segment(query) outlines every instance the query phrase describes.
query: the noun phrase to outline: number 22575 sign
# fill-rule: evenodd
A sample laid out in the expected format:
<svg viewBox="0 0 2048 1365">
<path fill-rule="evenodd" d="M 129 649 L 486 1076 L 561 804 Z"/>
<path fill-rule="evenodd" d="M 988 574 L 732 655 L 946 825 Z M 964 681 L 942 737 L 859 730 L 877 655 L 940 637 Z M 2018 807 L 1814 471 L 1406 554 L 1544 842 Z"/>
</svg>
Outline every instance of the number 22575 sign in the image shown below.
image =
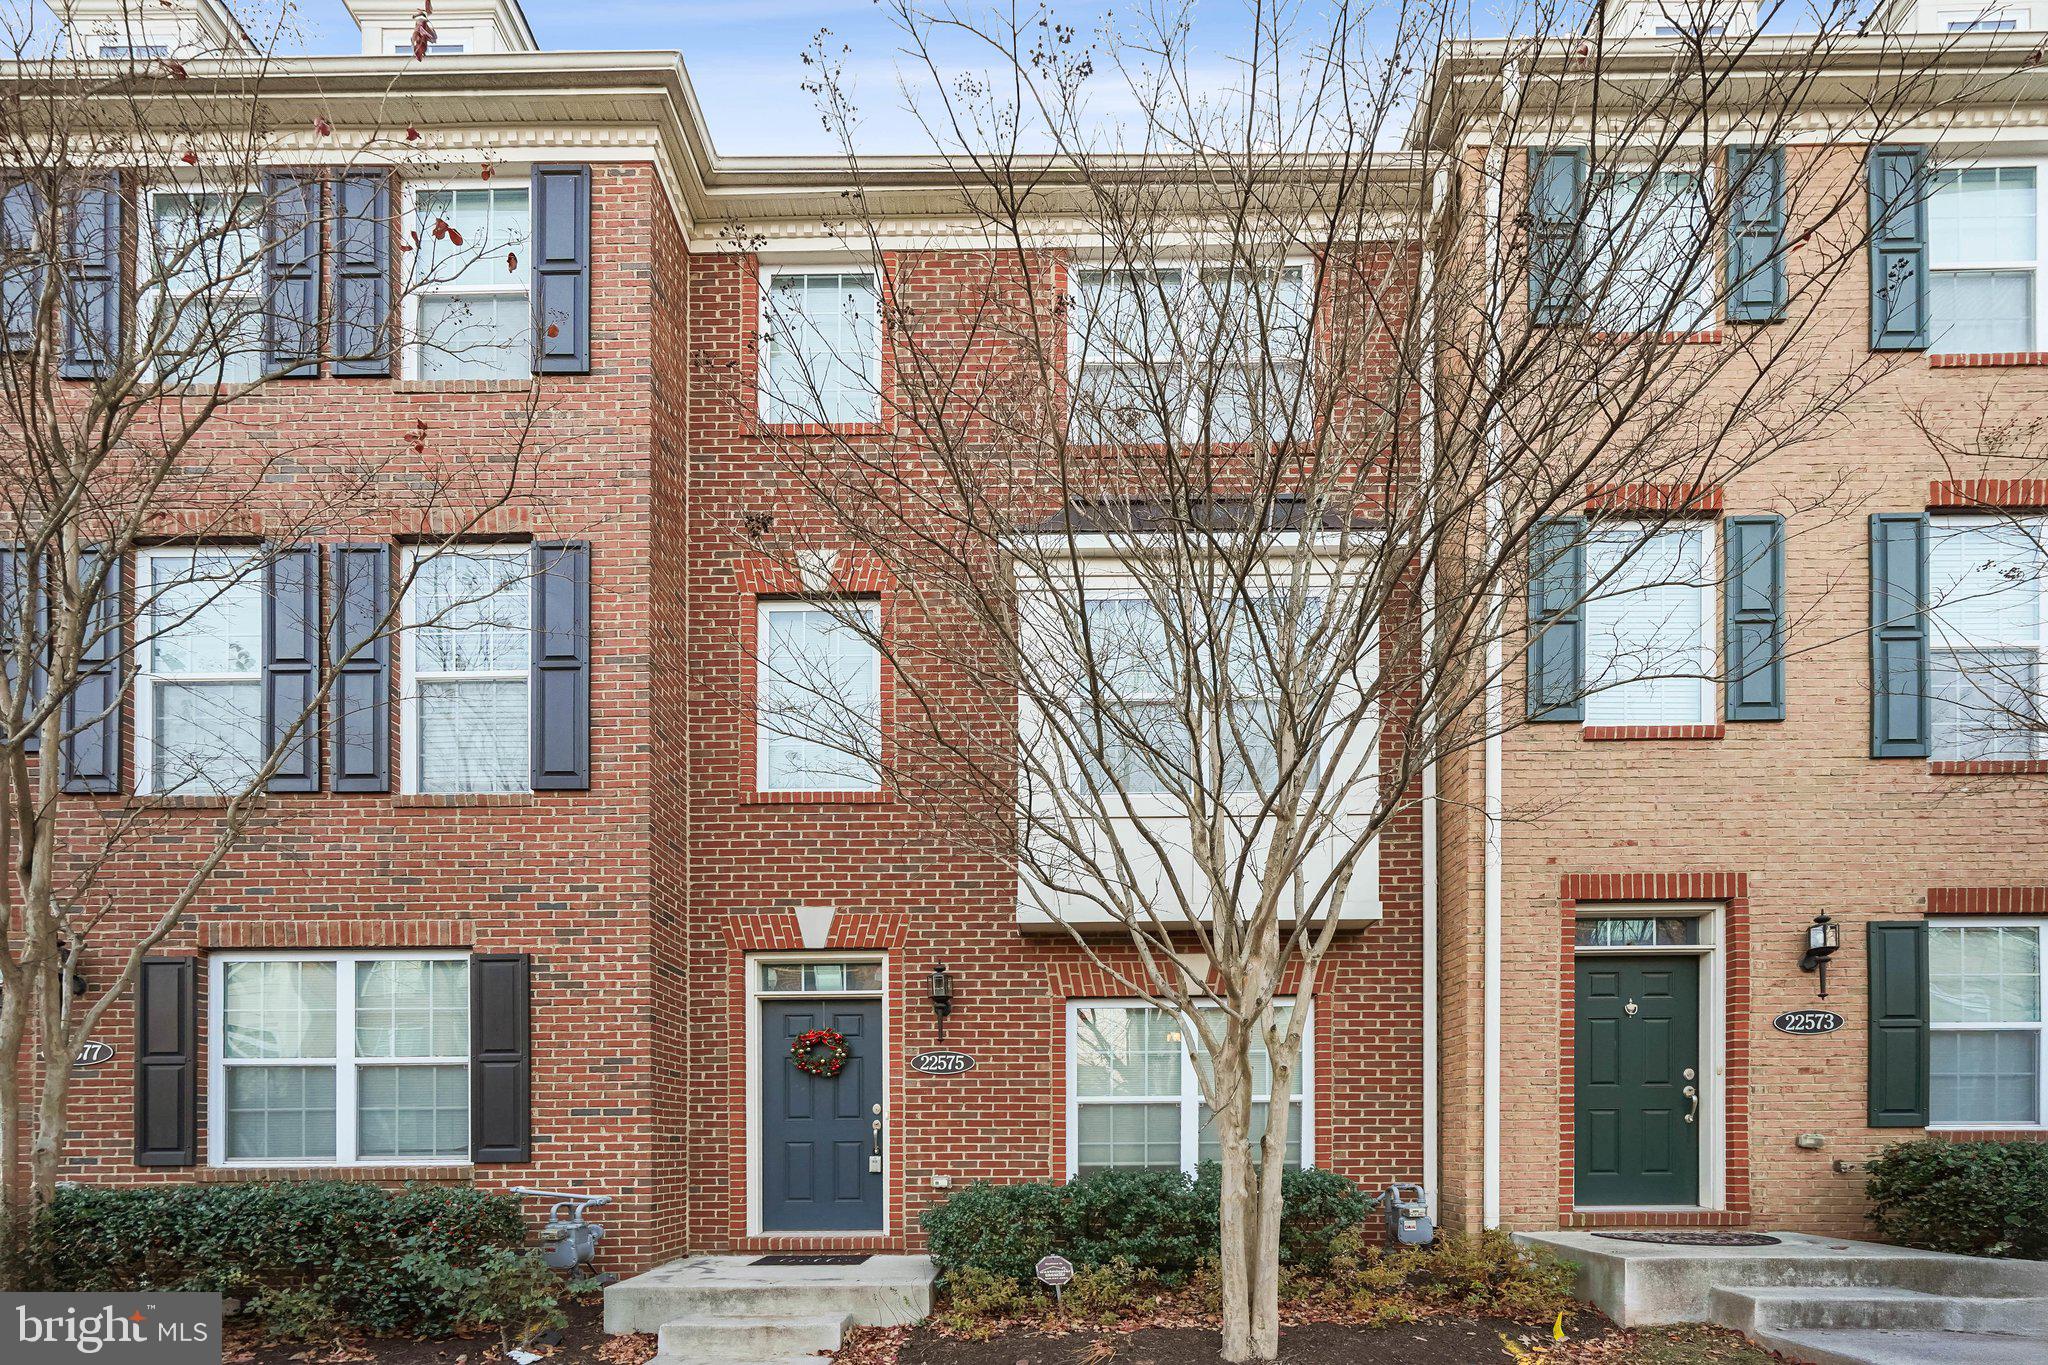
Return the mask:
<svg viewBox="0 0 2048 1365">
<path fill-rule="evenodd" d="M 910 1068 L 919 1074 L 929 1076 L 953 1076 L 965 1073 L 975 1067 L 975 1059 L 968 1054 L 951 1050 L 938 1050 L 917 1054 L 909 1059 Z"/>
<path fill-rule="evenodd" d="M 1830 1033 L 1842 1028 L 1845 1022 L 1843 1016 L 1832 1011 L 1815 1009 L 1789 1011 L 1776 1016 L 1772 1022 L 1775 1029 L 1784 1033 L 1798 1035 L 1810 1035 Z"/>
</svg>

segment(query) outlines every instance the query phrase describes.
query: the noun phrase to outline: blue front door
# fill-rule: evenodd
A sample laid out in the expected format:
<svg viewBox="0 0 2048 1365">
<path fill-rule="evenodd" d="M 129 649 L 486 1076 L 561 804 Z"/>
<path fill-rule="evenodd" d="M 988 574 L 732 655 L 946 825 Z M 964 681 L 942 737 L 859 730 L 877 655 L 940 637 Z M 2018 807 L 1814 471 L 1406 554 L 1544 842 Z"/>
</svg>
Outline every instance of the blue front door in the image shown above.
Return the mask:
<svg viewBox="0 0 2048 1365">
<path fill-rule="evenodd" d="M 767 1231 L 879 1231 L 883 1225 L 883 1177 L 879 1168 L 883 1064 L 880 1001 L 799 1001 L 765 1001 L 762 1006 L 761 1103 L 762 1230 Z M 850 1056 L 837 1075 L 824 1079 L 796 1068 L 789 1051 L 797 1035 L 819 1028 L 832 1028 L 845 1036 Z"/>
</svg>

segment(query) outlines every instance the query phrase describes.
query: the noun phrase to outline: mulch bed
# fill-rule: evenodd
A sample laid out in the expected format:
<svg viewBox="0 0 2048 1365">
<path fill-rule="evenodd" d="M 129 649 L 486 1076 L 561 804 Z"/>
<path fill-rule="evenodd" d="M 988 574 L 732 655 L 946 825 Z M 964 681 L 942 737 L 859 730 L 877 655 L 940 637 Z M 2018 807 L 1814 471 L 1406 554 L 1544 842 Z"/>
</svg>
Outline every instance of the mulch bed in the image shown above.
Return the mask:
<svg viewBox="0 0 2048 1365">
<path fill-rule="evenodd" d="M 357 1365 L 363 1361 L 381 1365 L 509 1365 L 495 1334 L 466 1338 L 419 1339 L 399 1338 L 353 1338 L 326 1344 L 269 1344 L 252 1328 L 229 1323 L 223 1365 Z M 651 1334 L 605 1335 L 600 1298 L 564 1302 L 568 1323 L 559 1343 L 528 1348 L 543 1359 L 538 1365 L 644 1365 L 656 1352 L 656 1338 Z"/>
</svg>

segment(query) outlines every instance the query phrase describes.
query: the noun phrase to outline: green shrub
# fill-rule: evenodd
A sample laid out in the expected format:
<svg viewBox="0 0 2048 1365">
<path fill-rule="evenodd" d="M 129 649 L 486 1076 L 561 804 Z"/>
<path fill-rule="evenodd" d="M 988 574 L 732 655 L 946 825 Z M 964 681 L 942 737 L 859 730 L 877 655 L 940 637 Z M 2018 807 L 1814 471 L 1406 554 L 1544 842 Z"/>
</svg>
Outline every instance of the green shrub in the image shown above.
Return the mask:
<svg viewBox="0 0 2048 1365">
<path fill-rule="evenodd" d="M 1063 1221 L 1064 1245 L 1054 1248 L 1081 1267 L 1101 1267 L 1121 1258 L 1179 1281 L 1219 1241 L 1215 1200 L 1200 1196 L 1194 1182 L 1182 1172 L 1135 1169 L 1105 1169 L 1076 1180 L 1064 1187 Z"/>
<path fill-rule="evenodd" d="M 928 1235 L 928 1249 L 935 1265 L 949 1282 L 962 1270 L 974 1269 L 1018 1283 L 1029 1282 L 1038 1259 L 1060 1250 L 1066 1235 L 1063 1187 L 1046 1183 L 993 1184 L 978 1181 L 955 1192 L 943 1204 L 923 1211 L 920 1221 Z"/>
<path fill-rule="evenodd" d="M 487 1250 L 474 1265 L 458 1265 L 436 1252 L 416 1252 L 401 1258 L 400 1267 L 435 1290 L 453 1326 L 496 1328 L 502 1344 L 509 1349 L 549 1329 L 565 1328 L 567 1319 L 559 1304 L 563 1282 L 535 1253 L 495 1247 Z"/>
<path fill-rule="evenodd" d="M 994 1334 L 1004 1324 L 1022 1317 L 1040 1315 L 1048 1305 L 1046 1297 L 1027 1288 L 1015 1278 L 968 1266 L 951 1271 L 946 1278 L 946 1294 L 935 1320 L 942 1328 L 957 1335 L 980 1339 Z"/>
<path fill-rule="evenodd" d="M 1508 1233 L 1495 1228 L 1473 1237 L 1448 1236 L 1430 1247 L 1401 1253 L 1392 1259 L 1406 1265 L 1408 1287 L 1425 1298 L 1453 1303 L 1469 1310 L 1540 1321 L 1574 1306 L 1575 1267 L 1539 1249 L 1519 1247 Z"/>
<path fill-rule="evenodd" d="M 27 1268 L 34 1287 L 79 1292 L 212 1290 L 244 1299 L 271 1334 L 299 1339 L 330 1336 L 342 1331 L 442 1333 L 470 1327 L 506 1325 L 529 1311 L 519 1305 L 544 1288 L 528 1271 L 510 1267 L 526 1238 L 516 1199 L 467 1187 L 415 1186 L 396 1191 L 349 1181 L 280 1181 L 215 1185 L 113 1188 L 63 1187 L 31 1231 Z"/>
<path fill-rule="evenodd" d="M 1868 1215 L 1883 1239 L 1903 1245 L 1946 1252 L 2026 1259 L 2048 1259 L 2048 1143 L 2027 1140 L 1954 1142 L 1933 1139 L 1894 1144 L 1869 1162 L 1866 1190 L 1873 1206 Z"/>
<path fill-rule="evenodd" d="M 1157 1274 L 1128 1257 L 1118 1256 L 1102 1264 L 1078 1268 L 1071 1283 L 1065 1287 L 1059 1302 L 1064 1313 L 1077 1320 L 1107 1325 L 1144 1311 L 1158 1298 L 1163 1286 Z"/>
</svg>

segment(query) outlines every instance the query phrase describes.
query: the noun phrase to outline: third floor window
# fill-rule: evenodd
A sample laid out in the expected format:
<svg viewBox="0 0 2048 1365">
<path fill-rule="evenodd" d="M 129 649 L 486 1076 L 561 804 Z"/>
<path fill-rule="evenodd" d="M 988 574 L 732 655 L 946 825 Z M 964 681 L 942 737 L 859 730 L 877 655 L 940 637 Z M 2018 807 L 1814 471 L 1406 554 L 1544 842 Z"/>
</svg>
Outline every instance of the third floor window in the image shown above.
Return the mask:
<svg viewBox="0 0 2048 1365">
<path fill-rule="evenodd" d="M 1710 575 L 1711 529 L 1702 523 L 1668 526 L 1622 523 L 1594 528 L 1586 542 L 1585 723 L 1589 725 L 1697 725 L 1713 719 L 1713 647 L 1710 627 L 1715 589 Z"/>
<path fill-rule="evenodd" d="M 2038 518 L 1936 517 L 1929 528 L 1928 566 L 1930 606 L 1929 705 L 1934 760 L 2030 760 L 2041 753 L 2048 723 L 2042 712 L 2043 651 L 2048 644 L 2048 553 L 2043 552 L 2048 523 Z"/>
<path fill-rule="evenodd" d="M 1931 350 L 1946 353 L 2030 352 L 2038 347 L 2042 281 L 2042 216 L 2039 205 L 2039 167 L 2008 163 L 1933 170 L 1928 203 L 1929 297 Z"/>
<path fill-rule="evenodd" d="M 880 412 L 879 324 L 876 276 L 866 271 L 809 271 L 776 269 L 767 275 L 764 290 L 760 392 L 762 419 L 773 423 L 833 425 L 876 422 Z"/>
<path fill-rule="evenodd" d="M 533 341 L 529 289 L 530 190 L 525 183 L 416 191 L 414 229 L 418 235 L 418 277 L 413 308 L 415 317 L 414 368 L 418 379 L 524 379 L 531 374 Z"/>
</svg>

